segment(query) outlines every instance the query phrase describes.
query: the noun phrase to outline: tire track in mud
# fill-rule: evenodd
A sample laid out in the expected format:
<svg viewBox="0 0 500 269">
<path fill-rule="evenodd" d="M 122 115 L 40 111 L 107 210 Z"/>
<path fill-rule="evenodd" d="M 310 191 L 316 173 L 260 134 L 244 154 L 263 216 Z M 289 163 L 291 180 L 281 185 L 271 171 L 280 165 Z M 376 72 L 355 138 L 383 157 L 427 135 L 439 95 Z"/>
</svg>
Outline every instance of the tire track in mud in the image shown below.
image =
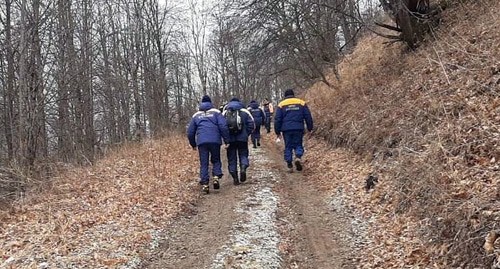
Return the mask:
<svg viewBox="0 0 500 269">
<path fill-rule="evenodd" d="M 295 171 L 291 173 L 286 172 L 285 163 L 282 159 L 283 145 L 269 142 L 266 143 L 270 157 L 275 160 L 275 170 L 280 171 L 280 179 L 275 188 L 276 192 L 280 198 L 280 206 L 278 213 L 280 232 L 283 236 L 282 249 L 284 253 L 284 268 L 317 269 L 345 269 L 356 268 L 356 256 L 352 250 L 360 245 L 354 243 L 361 235 L 362 229 L 353 226 L 357 218 L 345 205 L 343 196 L 336 194 L 332 196 L 318 189 L 314 182 L 301 172 Z M 304 170 L 307 170 L 307 152 L 304 159 Z"/>
<path fill-rule="evenodd" d="M 273 192 L 273 187 L 278 178 L 268 165 L 271 161 L 266 155 L 263 148 L 250 149 L 251 166 L 248 170 L 248 181 L 238 186 L 233 186 L 231 179 L 225 176 L 221 182 L 221 188 L 218 192 L 211 189 L 210 195 L 203 195 L 198 204 L 193 205 L 192 213 L 172 221 L 159 236 L 160 242 L 153 255 L 143 263 L 142 268 L 205 268 L 217 269 L 222 268 L 282 268 L 282 260 L 278 248 L 280 241 L 280 237 L 276 224 L 276 214 L 279 203 L 279 197 Z M 230 174 L 225 170 L 225 175 Z"/>
<path fill-rule="evenodd" d="M 241 269 L 316 268 L 321 269 L 354 268 L 352 245 L 349 238 L 356 237 L 352 232 L 352 219 L 342 205 L 332 207 L 331 198 L 316 189 L 312 183 L 307 182 L 306 176 L 301 173 L 287 174 L 281 160 L 281 151 L 268 140 L 264 148 L 250 149 L 251 166 L 248 170 L 248 181 L 238 186 L 233 186 L 231 179 L 225 176 L 221 183 L 221 190 L 217 191 L 211 190 L 210 195 L 203 195 L 197 204 L 193 205 L 192 212 L 170 222 L 159 236 L 159 244 L 153 254 L 142 264 L 141 268 L 196 268 L 219 269 L 237 268 Z"/>
</svg>

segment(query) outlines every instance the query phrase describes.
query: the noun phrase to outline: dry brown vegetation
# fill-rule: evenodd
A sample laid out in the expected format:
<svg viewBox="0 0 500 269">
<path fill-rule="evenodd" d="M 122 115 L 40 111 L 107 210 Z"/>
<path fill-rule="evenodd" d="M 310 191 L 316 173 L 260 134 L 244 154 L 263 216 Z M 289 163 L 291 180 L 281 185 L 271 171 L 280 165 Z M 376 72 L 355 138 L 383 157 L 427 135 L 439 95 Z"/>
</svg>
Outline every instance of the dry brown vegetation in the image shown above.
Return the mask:
<svg viewBox="0 0 500 269">
<path fill-rule="evenodd" d="M 308 90 L 306 98 L 310 102 L 318 128 L 317 132 L 331 144 L 314 139 L 308 141 L 306 175 L 327 191 L 337 193 L 341 188 L 351 207 L 372 223 L 366 247 L 359 256 L 360 268 L 487 268 L 492 264 L 499 240 L 489 239 L 486 253 L 483 249 L 485 238 L 500 227 L 500 31 L 500 3 L 496 0 L 483 0 L 457 4 L 443 12 L 441 25 L 417 51 L 409 52 L 402 46 L 385 46 L 382 38 L 367 35 L 339 67 L 342 80 L 338 83 L 331 79 L 334 89 L 318 84 Z M 55 268 L 84 267 L 88 268 L 117 267 L 136 257 L 147 255 L 145 246 L 152 242 L 151 234 L 196 198 L 198 192 L 193 191 L 197 175 L 196 152 L 187 148 L 184 135 L 173 135 L 168 138 L 124 147 L 117 150 L 92 167 L 71 169 L 50 181 L 51 189 L 37 194 L 30 193 L 12 206 L 10 212 L 0 210 L 0 265 L 26 268 L 34 267 L 46 262 Z M 364 191 L 365 177 L 372 173 L 379 175 L 379 181 L 374 190 Z"/>
<path fill-rule="evenodd" d="M 319 127 L 317 132 L 335 146 L 347 148 L 368 157 L 380 179 L 375 191 L 365 195 L 371 199 L 363 198 L 356 194 L 354 199 L 365 200 L 363 205 L 385 214 L 378 219 L 377 230 L 372 233 L 373 240 L 385 233 L 398 250 L 410 249 L 403 258 L 405 266 L 485 268 L 491 265 L 495 255 L 487 255 L 482 248 L 485 236 L 500 225 L 500 33 L 500 4 L 497 0 L 456 2 L 442 14 L 441 24 L 416 52 L 409 52 L 402 46 L 385 46 L 382 37 L 366 36 L 352 54 L 345 59 L 340 67 L 341 82 L 332 82 L 334 90 L 318 83 L 308 90 L 306 98 L 310 103 Z M 388 242 L 380 241 L 372 250 L 381 254 L 371 256 L 371 265 L 378 264 L 374 261 L 383 255 L 380 250 L 388 247 Z M 406 237 L 401 233 L 402 229 L 420 233 Z M 389 262 L 382 267 L 402 268 L 400 264 Z M 414 242 L 409 238 L 422 238 Z M 358 179 L 360 189 L 363 183 Z"/>
<path fill-rule="evenodd" d="M 112 152 L 95 166 L 71 169 L 55 178 L 50 183 L 51 188 L 38 193 L 29 193 L 24 200 L 18 200 L 12 207 L 10 212 L 0 211 L 0 266 L 7 265 L 17 268 L 36 268 L 45 262 L 52 268 L 114 268 L 136 258 L 146 255 L 146 246 L 152 242 L 151 236 L 158 227 L 163 227 L 166 221 L 183 210 L 189 202 L 194 200 L 198 192 L 191 191 L 196 184 L 197 171 L 196 152 L 191 150 L 183 135 L 170 135 L 165 139 L 148 141 L 141 144 L 133 144 L 125 146 Z"/>
</svg>

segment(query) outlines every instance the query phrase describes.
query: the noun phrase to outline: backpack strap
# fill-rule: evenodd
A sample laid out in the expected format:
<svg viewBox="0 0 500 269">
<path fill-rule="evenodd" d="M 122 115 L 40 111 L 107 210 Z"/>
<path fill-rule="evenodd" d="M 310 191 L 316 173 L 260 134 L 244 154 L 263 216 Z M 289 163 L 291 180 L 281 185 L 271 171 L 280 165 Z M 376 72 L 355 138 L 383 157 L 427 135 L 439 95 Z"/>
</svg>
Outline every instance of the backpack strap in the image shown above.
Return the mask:
<svg viewBox="0 0 500 269">
<path fill-rule="evenodd" d="M 242 108 L 241 111 L 245 113 L 250 117 L 252 121 L 254 126 L 253 127 L 252 129 L 255 129 L 256 125 L 255 127 L 255 122 L 254 118 L 250 112 L 250 111 L 244 108 Z M 246 120 L 244 123 L 244 126 L 246 126 Z"/>
</svg>

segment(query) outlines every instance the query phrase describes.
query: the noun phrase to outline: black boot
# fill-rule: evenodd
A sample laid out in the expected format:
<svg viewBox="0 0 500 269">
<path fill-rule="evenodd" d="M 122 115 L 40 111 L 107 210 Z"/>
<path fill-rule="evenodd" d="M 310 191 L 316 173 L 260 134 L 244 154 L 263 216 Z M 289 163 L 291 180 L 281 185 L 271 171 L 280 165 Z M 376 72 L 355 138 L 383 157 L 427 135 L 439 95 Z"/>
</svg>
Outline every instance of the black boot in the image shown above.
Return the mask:
<svg viewBox="0 0 500 269">
<path fill-rule="evenodd" d="M 260 139 L 257 139 L 257 146 L 260 147 L 261 146 L 260 141 Z"/>
<path fill-rule="evenodd" d="M 209 194 L 209 185 L 207 184 L 203 184 L 202 187 L 202 192 L 206 194 Z"/>
<path fill-rule="evenodd" d="M 302 171 L 303 169 L 302 162 L 301 164 L 301 159 L 297 157 L 297 159 L 296 157 L 294 164 L 295 162 L 296 170 L 298 171 Z"/>
<path fill-rule="evenodd" d="M 213 188 L 216 189 L 220 189 L 220 185 L 219 181 L 221 177 L 222 176 L 214 176 L 213 179 Z"/>
<path fill-rule="evenodd" d="M 240 183 L 240 181 L 239 181 L 237 172 L 232 172 L 230 173 L 233 179 L 233 184 L 235 185 L 239 185 Z"/>
<path fill-rule="evenodd" d="M 247 166 L 243 165 L 241 165 L 240 170 L 240 180 L 241 182 L 245 182 L 246 180 L 246 172 Z"/>
</svg>

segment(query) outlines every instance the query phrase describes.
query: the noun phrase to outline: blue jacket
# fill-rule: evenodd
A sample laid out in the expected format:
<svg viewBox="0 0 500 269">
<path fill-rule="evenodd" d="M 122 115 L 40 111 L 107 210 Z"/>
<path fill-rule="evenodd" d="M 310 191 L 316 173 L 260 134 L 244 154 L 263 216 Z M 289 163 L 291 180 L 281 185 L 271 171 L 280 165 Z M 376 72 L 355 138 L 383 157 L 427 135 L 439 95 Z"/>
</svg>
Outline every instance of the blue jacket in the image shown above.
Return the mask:
<svg viewBox="0 0 500 269">
<path fill-rule="evenodd" d="M 240 109 L 242 113 L 240 113 L 241 119 L 244 124 L 244 127 L 241 133 L 234 135 L 229 134 L 229 143 L 238 141 L 241 142 L 246 142 L 248 141 L 248 137 L 253 131 L 255 127 L 254 122 L 254 120 L 251 114 L 248 110 L 244 108 L 242 102 L 232 101 L 225 106 L 225 111 L 224 109 L 223 115 L 225 115 L 228 110 L 236 110 Z"/>
<path fill-rule="evenodd" d="M 264 125 L 266 116 L 263 110 L 260 108 L 258 103 L 254 101 L 251 101 L 248 109 L 250 113 L 251 113 L 254 120 L 256 126 Z"/>
<path fill-rule="evenodd" d="M 313 127 L 313 120 L 309 109 L 304 101 L 298 98 L 293 97 L 289 97 L 280 102 L 276 111 L 275 116 L 274 126 L 276 134 L 280 136 L 281 132 L 291 131 L 304 131 L 304 120 L 308 131 L 312 131 Z"/>
<path fill-rule="evenodd" d="M 193 115 L 187 131 L 189 142 L 192 147 L 210 143 L 222 144 L 222 138 L 225 144 L 229 143 L 229 132 L 225 118 L 222 115 L 219 110 L 215 109 L 211 103 L 207 102 L 202 102 L 199 107 L 199 111 Z"/>
</svg>

